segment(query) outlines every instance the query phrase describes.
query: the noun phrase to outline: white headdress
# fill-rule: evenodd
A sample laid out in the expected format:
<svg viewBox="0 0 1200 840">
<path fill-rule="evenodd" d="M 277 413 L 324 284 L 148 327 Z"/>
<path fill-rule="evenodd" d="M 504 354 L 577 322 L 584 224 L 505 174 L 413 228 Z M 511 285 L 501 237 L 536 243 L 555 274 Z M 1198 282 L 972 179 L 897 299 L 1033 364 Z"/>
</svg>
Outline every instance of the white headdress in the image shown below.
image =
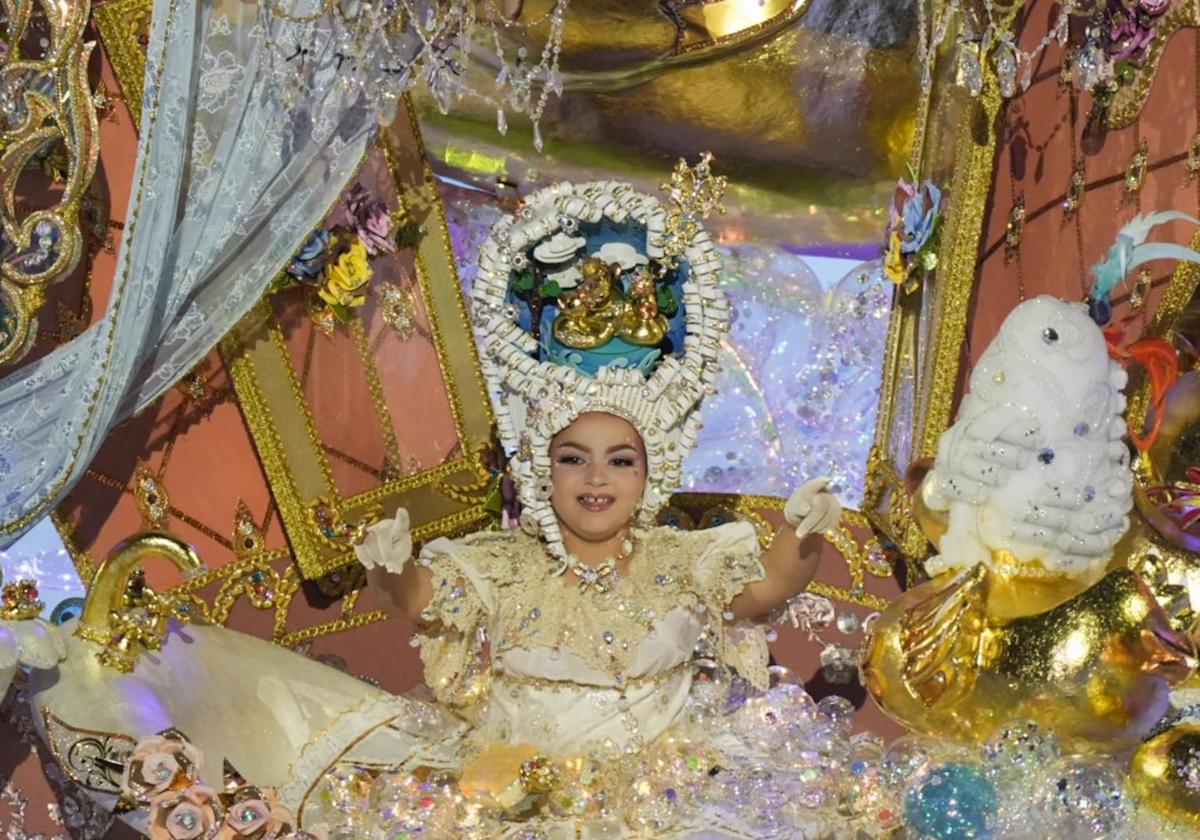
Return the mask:
<svg viewBox="0 0 1200 840">
<path fill-rule="evenodd" d="M 629 184 L 610 181 L 555 185 L 530 195 L 516 217 L 499 220 L 482 248 L 472 295 L 473 319 L 480 336 L 483 372 L 497 401 L 499 433 L 523 507 L 522 528 L 541 534 L 556 557 L 566 554 L 551 502 L 549 445 L 552 437 L 584 412 L 607 412 L 628 420 L 642 436 L 648 457 L 647 483 L 641 506 L 642 516 L 651 517 L 680 484 L 683 460 L 696 442 L 700 426 L 700 402 L 713 385 L 720 342 L 728 327 L 728 304 L 717 284 L 721 258 L 697 221 L 718 205 L 725 179 L 710 176 L 707 155 L 694 170 L 680 162 L 671 185 L 671 206 L 633 190 Z M 635 346 L 616 338 L 593 350 L 575 350 L 556 341 L 551 326 L 560 313 L 557 301 L 548 298 L 532 308 L 513 285 L 523 276 L 526 290 L 534 268 L 547 278 L 562 265 L 537 266 L 535 251 L 547 241 L 568 241 L 584 240 L 577 258 L 632 249 L 648 259 L 667 303 L 679 300 L 664 341 L 657 347 Z"/>
</svg>

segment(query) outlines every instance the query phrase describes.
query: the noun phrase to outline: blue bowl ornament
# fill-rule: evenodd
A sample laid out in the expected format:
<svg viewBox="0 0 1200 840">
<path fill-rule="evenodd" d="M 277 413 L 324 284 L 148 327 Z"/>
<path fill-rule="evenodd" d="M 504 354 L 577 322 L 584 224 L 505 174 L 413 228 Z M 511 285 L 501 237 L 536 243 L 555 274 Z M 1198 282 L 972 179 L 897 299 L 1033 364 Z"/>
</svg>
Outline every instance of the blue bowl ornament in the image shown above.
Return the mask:
<svg viewBox="0 0 1200 840">
<path fill-rule="evenodd" d="M 516 257 L 507 301 L 516 308 L 518 324 L 538 340 L 538 359 L 566 366 L 592 377 L 603 368 L 632 369 L 648 378 L 662 357 L 681 346 L 684 333 L 684 313 L 679 301 L 689 267 L 684 259 L 669 269 L 645 256 L 646 228 L 639 224 L 619 224 L 605 218 L 598 223 L 573 225 L 570 233 L 559 231 Z"/>
<path fill-rule="evenodd" d="M 949 762 L 931 768 L 917 779 L 906 793 L 904 805 L 907 826 L 920 838 L 938 840 L 983 840 L 993 837 L 993 826 L 999 803 L 996 787 L 982 772 L 969 764 Z"/>
</svg>

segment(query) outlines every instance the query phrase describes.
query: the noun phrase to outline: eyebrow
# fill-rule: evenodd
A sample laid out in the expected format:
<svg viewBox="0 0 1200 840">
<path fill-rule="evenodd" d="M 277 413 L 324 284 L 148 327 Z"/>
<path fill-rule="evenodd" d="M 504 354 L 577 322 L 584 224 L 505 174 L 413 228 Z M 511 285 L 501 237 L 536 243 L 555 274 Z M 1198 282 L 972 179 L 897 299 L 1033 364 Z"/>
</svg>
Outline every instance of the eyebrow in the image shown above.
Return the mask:
<svg viewBox="0 0 1200 840">
<path fill-rule="evenodd" d="M 592 450 L 588 447 L 582 444 L 571 441 L 565 441 L 556 445 L 556 449 L 571 448 L 590 454 Z M 636 446 L 625 444 L 619 444 L 612 446 L 607 449 L 605 454 L 612 454 L 619 451 L 626 450 L 637 452 Z"/>
</svg>

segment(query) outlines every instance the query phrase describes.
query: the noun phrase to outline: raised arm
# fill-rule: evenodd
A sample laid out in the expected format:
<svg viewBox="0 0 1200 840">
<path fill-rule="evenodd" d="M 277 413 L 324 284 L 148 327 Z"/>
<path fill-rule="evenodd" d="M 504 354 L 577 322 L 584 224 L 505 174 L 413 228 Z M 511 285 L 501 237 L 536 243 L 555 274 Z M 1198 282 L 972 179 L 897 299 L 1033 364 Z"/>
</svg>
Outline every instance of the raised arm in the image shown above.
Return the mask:
<svg viewBox="0 0 1200 840">
<path fill-rule="evenodd" d="M 367 581 L 377 594 L 381 607 L 391 615 L 400 616 L 414 622 L 421 621 L 421 612 L 429 603 L 433 594 L 431 571 L 412 560 L 412 543 L 409 517 L 405 509 L 400 508 L 393 519 L 381 520 L 370 527 L 362 544 L 355 547 L 356 556 L 367 571 Z"/>
<path fill-rule="evenodd" d="M 786 524 L 780 527 L 762 558 L 765 577 L 746 586 L 729 606 L 735 620 L 761 616 L 780 606 L 807 587 L 815 575 L 821 533 L 835 526 L 840 518 L 841 507 L 837 498 L 826 489 L 829 478 L 819 478 L 808 482 L 794 492 L 785 506 Z"/>
</svg>

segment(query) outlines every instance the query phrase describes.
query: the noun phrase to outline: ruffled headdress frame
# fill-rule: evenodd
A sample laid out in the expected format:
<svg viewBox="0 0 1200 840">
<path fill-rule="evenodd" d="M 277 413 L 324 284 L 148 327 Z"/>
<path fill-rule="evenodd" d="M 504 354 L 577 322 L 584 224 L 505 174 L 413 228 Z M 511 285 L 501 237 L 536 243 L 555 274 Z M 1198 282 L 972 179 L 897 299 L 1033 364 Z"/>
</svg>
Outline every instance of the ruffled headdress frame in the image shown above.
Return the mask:
<svg viewBox="0 0 1200 840">
<path fill-rule="evenodd" d="M 698 440 L 702 397 L 714 391 L 718 352 L 729 323 L 729 305 L 717 282 L 722 260 L 699 221 L 720 203 L 725 179 L 711 176 L 708 154 L 693 168 L 680 161 L 670 185 L 670 203 L 664 203 L 621 182 L 561 183 L 529 195 L 518 214 L 496 222 L 480 252 L 479 269 L 472 293 L 472 315 L 480 340 L 482 368 L 497 405 L 498 431 L 522 505 L 521 527 L 542 536 L 556 558 L 566 553 L 551 501 L 549 445 L 552 437 L 585 412 L 607 412 L 628 420 L 642 436 L 647 456 L 647 482 L 638 517 L 647 524 L 681 482 L 683 461 Z"/>
</svg>

